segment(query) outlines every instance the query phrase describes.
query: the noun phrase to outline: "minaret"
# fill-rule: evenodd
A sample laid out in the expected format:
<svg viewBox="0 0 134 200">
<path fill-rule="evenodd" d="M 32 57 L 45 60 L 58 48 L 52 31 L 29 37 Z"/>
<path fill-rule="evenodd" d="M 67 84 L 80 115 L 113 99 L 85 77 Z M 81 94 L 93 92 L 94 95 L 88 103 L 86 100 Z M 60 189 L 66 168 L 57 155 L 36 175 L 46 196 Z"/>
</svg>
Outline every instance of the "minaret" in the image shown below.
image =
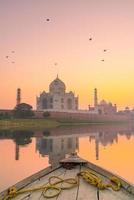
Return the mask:
<svg viewBox="0 0 134 200">
<path fill-rule="evenodd" d="M 16 105 L 20 104 L 21 102 L 21 89 L 19 88 L 18 87 L 17 92 Z"/>
<path fill-rule="evenodd" d="M 94 90 L 94 106 L 95 108 L 98 104 L 97 89 L 96 87 Z"/>
</svg>

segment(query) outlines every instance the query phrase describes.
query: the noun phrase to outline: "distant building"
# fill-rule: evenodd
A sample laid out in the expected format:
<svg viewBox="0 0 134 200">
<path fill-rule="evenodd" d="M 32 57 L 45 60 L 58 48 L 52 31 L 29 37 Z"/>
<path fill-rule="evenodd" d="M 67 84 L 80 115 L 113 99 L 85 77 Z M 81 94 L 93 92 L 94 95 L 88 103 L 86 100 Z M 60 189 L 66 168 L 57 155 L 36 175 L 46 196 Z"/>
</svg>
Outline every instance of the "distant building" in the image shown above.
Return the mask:
<svg viewBox="0 0 134 200">
<path fill-rule="evenodd" d="M 117 108 L 115 103 L 114 106 L 111 102 L 107 102 L 104 100 L 103 100 L 97 105 L 98 113 L 101 114 L 114 114 L 117 112 Z"/>
<path fill-rule="evenodd" d="M 129 106 L 125 107 L 124 113 L 126 114 L 130 114 L 131 111 L 129 107 L 127 107 Z"/>
<path fill-rule="evenodd" d="M 49 92 L 47 92 L 43 91 L 37 99 L 37 109 L 38 111 L 47 110 L 56 110 L 60 111 L 69 110 L 78 110 L 78 97 L 75 97 L 74 93 L 71 91 L 67 93 L 66 91 L 66 87 L 63 81 L 60 80 L 58 76 L 57 75 L 56 79 L 51 82 L 49 86 Z"/>
<path fill-rule="evenodd" d="M 95 87 L 94 92 L 94 107 L 91 107 L 89 104 L 89 111 L 91 111 L 95 110 L 99 113 L 97 114 L 114 114 L 117 112 L 117 108 L 115 103 L 114 106 L 111 102 L 107 102 L 104 100 L 100 101 L 100 103 L 98 103 L 98 99 L 97 90 Z"/>
</svg>

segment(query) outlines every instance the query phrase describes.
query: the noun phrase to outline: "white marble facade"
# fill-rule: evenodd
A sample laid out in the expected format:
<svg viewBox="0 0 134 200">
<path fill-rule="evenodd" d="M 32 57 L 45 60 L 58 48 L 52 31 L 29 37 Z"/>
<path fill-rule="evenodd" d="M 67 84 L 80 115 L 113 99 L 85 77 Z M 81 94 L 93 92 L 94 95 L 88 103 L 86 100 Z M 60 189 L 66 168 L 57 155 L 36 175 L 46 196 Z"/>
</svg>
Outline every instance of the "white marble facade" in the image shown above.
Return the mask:
<svg viewBox="0 0 134 200">
<path fill-rule="evenodd" d="M 57 75 L 56 79 L 51 82 L 49 86 L 49 92 L 47 92 L 43 91 L 37 98 L 37 110 L 40 111 L 50 110 L 61 111 L 69 110 L 71 111 L 78 110 L 78 97 L 75 97 L 74 93 L 71 91 L 67 93 L 66 91 L 66 87 L 63 81 L 60 80 L 58 76 Z"/>
</svg>

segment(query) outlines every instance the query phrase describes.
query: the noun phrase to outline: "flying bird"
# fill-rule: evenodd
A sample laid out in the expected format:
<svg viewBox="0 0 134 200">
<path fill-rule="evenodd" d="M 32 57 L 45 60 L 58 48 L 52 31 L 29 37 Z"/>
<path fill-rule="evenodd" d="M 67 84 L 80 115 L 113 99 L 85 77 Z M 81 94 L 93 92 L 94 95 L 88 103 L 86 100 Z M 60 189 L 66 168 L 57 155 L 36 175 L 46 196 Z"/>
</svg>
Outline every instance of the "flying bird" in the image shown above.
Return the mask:
<svg viewBox="0 0 134 200">
<path fill-rule="evenodd" d="M 6 58 L 9 58 L 9 56 L 6 56 Z"/>
<path fill-rule="evenodd" d="M 56 66 L 59 64 L 56 62 L 53 64 Z"/>
<path fill-rule="evenodd" d="M 49 17 L 48 19 L 47 17 L 46 21 L 50 21 Z"/>
<path fill-rule="evenodd" d="M 104 59 L 100 60 L 103 62 L 104 62 Z"/>
<path fill-rule="evenodd" d="M 102 50 L 105 52 L 108 50 L 106 49 Z"/>
<path fill-rule="evenodd" d="M 91 38 L 90 36 L 89 41 L 92 41 L 92 37 Z"/>
</svg>

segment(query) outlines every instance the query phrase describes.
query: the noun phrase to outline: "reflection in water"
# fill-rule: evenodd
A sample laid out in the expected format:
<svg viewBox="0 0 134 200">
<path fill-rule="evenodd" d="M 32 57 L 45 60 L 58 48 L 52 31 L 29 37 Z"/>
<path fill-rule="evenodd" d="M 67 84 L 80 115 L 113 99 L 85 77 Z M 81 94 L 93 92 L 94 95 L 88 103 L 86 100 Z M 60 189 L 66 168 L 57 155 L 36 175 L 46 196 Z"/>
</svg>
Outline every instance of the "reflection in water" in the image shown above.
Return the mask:
<svg viewBox="0 0 134 200">
<path fill-rule="evenodd" d="M 31 143 L 32 141 L 31 137 L 35 134 L 31 131 L 21 130 L 13 131 L 9 131 L 5 130 L 7 131 L 1 131 L 0 134 L 0 139 L 12 139 L 14 141 L 15 145 L 15 160 L 19 160 L 19 152 L 20 146 L 25 146 Z"/>
<path fill-rule="evenodd" d="M 68 128 L 58 128 L 41 132 L 35 131 L 35 132 L 23 130 L 11 131 L 1 131 L 0 134 L 0 139 L 11 139 L 14 141 L 15 145 L 15 160 L 19 160 L 19 151 L 20 147 L 25 147 L 32 142 L 32 137 L 36 137 L 36 149 L 42 157 L 49 156 L 49 164 L 54 165 L 58 164 L 60 160 L 64 158 L 66 154 L 70 154 L 72 152 L 79 151 L 79 138 L 84 137 L 89 137 L 89 142 L 95 141 L 95 150 L 96 160 L 99 160 L 99 146 L 100 144 L 105 147 L 109 144 L 118 143 L 118 136 L 121 135 L 125 135 L 127 139 L 131 139 L 131 136 L 134 135 L 134 128 L 131 126 L 124 126 L 120 125 L 116 126 L 104 126 L 100 125 L 102 126 L 92 126 Z"/>
<path fill-rule="evenodd" d="M 42 156 L 49 156 L 49 164 L 51 164 L 53 166 L 60 163 L 59 162 L 59 161 L 64 158 L 66 154 L 69 154 L 76 151 L 78 148 L 78 138 L 76 137 L 60 137 L 56 138 L 53 139 L 51 138 L 37 138 L 36 141 L 36 148 Z"/>
<path fill-rule="evenodd" d="M 134 132 L 131 130 L 125 133 L 121 131 L 117 132 L 113 131 L 88 132 L 82 134 L 76 133 L 73 134 L 73 130 L 72 129 L 70 130 L 69 128 L 68 133 L 69 134 L 63 135 L 65 134 L 58 135 L 51 133 L 49 135 L 42 137 L 36 139 L 36 148 L 42 156 L 49 156 L 49 163 L 52 165 L 58 164 L 59 161 L 64 158 L 66 154 L 68 154 L 72 152 L 79 151 L 79 138 L 84 137 L 84 136 L 89 137 L 89 141 L 92 142 L 93 139 L 95 142 L 96 161 L 97 160 L 99 160 L 99 144 L 100 144 L 105 147 L 109 144 L 118 143 L 118 135 L 125 135 L 127 139 L 130 139 Z"/>
<path fill-rule="evenodd" d="M 105 147 L 109 144 L 113 144 L 115 140 L 116 144 L 118 141 L 118 133 L 113 131 L 114 132 L 106 132 L 108 131 L 104 132 L 100 131 L 101 132 L 92 133 L 89 137 L 89 141 L 92 142 L 92 140 L 95 140 L 95 148 L 96 156 L 96 160 L 99 160 L 99 145 L 101 142 L 101 145 Z"/>
<path fill-rule="evenodd" d="M 33 132 L 27 131 L 16 131 L 14 132 L 13 133 L 13 139 L 16 145 L 15 150 L 15 160 L 19 160 L 19 147 L 22 146 L 28 145 L 28 144 L 32 142 L 31 136 L 32 137 L 33 136 Z"/>
<path fill-rule="evenodd" d="M 123 151 L 128 153 L 127 157 L 131 154 L 130 150 L 124 149 L 128 145 L 127 140 L 131 141 L 131 138 L 134 133 L 134 127 L 131 125 L 118 125 L 114 126 L 102 125 L 98 125 L 96 126 L 74 127 L 58 128 L 49 130 L 31 132 L 33 131 L 0 131 L 0 141 L 2 145 L 6 144 L 6 141 L 11 141 L 15 144 L 14 149 L 12 145 L 0 147 L 0 161 L 5 162 L 3 166 L 0 167 L 0 175 L 6 174 L 5 169 L 3 168 L 8 168 L 8 163 L 5 161 L 3 152 L 7 152 L 9 147 L 11 153 L 11 148 L 13 149 L 14 153 L 11 154 L 7 153 L 9 157 L 9 161 L 11 160 L 10 168 L 11 172 L 15 168 L 18 172 L 16 170 L 16 179 L 12 180 L 11 183 L 15 183 L 18 179 L 17 178 L 17 173 L 24 168 L 29 167 L 29 169 L 33 174 L 33 165 L 36 171 L 41 170 L 42 166 L 45 167 L 49 164 L 53 165 L 53 166 L 58 164 L 60 160 L 64 158 L 69 153 L 77 151 L 79 155 L 93 162 L 101 165 L 105 167 L 109 166 L 110 161 L 113 166 L 109 169 L 111 170 L 119 172 L 120 175 L 122 175 L 121 169 L 117 169 L 117 165 L 114 169 L 114 162 L 121 162 L 120 159 L 123 153 L 118 150 L 118 156 L 116 159 L 116 153 L 114 150 L 115 146 L 121 148 L 123 147 Z M 126 136 L 126 141 L 122 144 L 118 142 L 122 136 Z M 22 177 L 30 175 L 29 172 L 25 173 L 21 171 Z M 43 164 L 43 161 L 49 158 L 48 163 Z M 92 151 L 95 151 L 94 158 L 92 156 Z M 109 146 L 113 147 L 112 148 L 112 154 L 110 151 Z M 104 148 L 109 150 L 104 152 L 103 150 Z M 13 157 L 14 163 L 12 160 L 11 156 Z M 5 184 L 3 187 L 9 186 Z M 125 147 L 122 146 L 127 143 Z M 38 154 L 41 156 L 37 158 Z M 109 163 L 109 156 L 111 155 Z M 133 178 L 130 180 L 134 182 Z M 29 150 L 29 147 L 33 149 Z M 26 168 L 25 171 L 29 171 Z M 6 182 L 10 183 L 10 180 Z M 20 150 L 21 152 L 21 158 L 20 155 Z M 118 168 L 120 167 L 118 164 Z M 25 150 L 28 149 L 28 151 Z M 91 149 L 91 151 L 88 150 Z M 1 182 L 0 185 L 1 188 Z M 126 167 L 125 172 L 127 167 Z"/>
</svg>

